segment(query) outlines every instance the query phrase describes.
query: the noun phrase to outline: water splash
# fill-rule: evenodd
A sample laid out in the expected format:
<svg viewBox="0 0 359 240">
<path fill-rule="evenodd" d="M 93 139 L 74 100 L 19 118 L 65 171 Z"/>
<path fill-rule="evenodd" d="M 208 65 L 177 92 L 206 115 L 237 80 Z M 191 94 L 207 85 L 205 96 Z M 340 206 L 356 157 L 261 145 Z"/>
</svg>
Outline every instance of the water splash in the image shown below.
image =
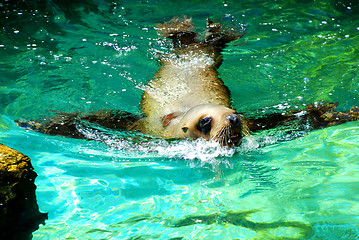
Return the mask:
<svg viewBox="0 0 359 240">
<path fill-rule="evenodd" d="M 238 147 L 230 147 L 222 146 L 217 142 L 200 139 L 194 140 L 189 139 L 181 140 L 168 140 L 151 138 L 139 133 L 135 133 L 112 131 L 104 131 L 91 128 L 80 128 L 79 126 L 78 130 L 85 135 L 87 139 L 94 140 L 107 145 L 111 151 L 107 152 L 105 155 L 114 157 L 115 159 L 142 158 L 158 158 L 181 159 L 188 160 L 189 162 L 198 161 L 201 166 L 205 164 L 216 165 L 227 162 L 226 158 L 230 158 L 237 153 L 247 153 L 251 151 L 255 151 L 259 145 L 256 140 L 250 137 L 243 139 L 243 143 Z"/>
</svg>

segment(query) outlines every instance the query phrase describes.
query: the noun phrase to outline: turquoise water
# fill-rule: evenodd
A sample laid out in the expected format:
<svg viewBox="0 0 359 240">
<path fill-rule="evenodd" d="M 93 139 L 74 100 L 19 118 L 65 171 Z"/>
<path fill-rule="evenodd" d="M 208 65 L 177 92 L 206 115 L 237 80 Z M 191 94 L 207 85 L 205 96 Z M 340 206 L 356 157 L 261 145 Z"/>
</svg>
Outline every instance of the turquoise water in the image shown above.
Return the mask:
<svg viewBox="0 0 359 240">
<path fill-rule="evenodd" d="M 232 92 L 233 107 L 248 116 L 256 116 L 289 108 L 296 108 L 315 101 L 339 102 L 339 109 L 347 110 L 353 105 L 358 105 L 359 63 L 359 13 L 357 4 L 344 1 L 213 1 L 100 1 L 72 2 L 62 5 L 57 1 L 30 1 L 20 5 L 10 2 L 0 3 L 1 16 L 0 57 L 0 142 L 18 150 L 29 156 L 37 174 L 37 199 L 41 212 L 49 212 L 49 219 L 33 235 L 35 239 L 359 239 L 359 166 L 358 162 L 359 124 L 354 122 L 308 133 L 283 131 L 279 129 L 254 135 L 255 143 L 248 142 L 236 149 L 221 148 L 214 144 L 201 141 L 132 140 L 139 137 L 111 131 L 94 137 L 97 141 L 78 140 L 40 134 L 18 128 L 12 121 L 19 118 L 37 118 L 53 114 L 52 110 L 68 112 L 84 112 L 102 109 L 117 109 L 138 113 L 142 87 L 155 73 L 159 67 L 156 61 L 156 55 L 170 51 L 168 43 L 157 35 L 154 26 L 159 22 L 184 14 L 192 17 L 200 32 L 204 30 L 206 17 L 220 19 L 227 24 L 245 30 L 245 36 L 225 49 L 223 63 L 218 73 Z"/>
</svg>

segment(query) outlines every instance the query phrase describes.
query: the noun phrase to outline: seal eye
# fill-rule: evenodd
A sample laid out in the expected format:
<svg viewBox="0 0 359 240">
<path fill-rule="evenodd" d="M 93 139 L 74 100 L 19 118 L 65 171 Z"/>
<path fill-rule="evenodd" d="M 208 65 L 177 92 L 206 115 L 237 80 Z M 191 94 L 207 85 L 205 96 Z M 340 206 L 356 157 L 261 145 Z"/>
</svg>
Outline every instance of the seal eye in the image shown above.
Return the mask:
<svg viewBox="0 0 359 240">
<path fill-rule="evenodd" d="M 204 134 L 208 134 L 210 132 L 211 128 L 211 123 L 213 120 L 212 118 L 208 117 L 204 117 L 200 119 L 197 124 L 197 128 L 200 132 Z"/>
<path fill-rule="evenodd" d="M 188 127 L 183 127 L 182 130 L 185 134 L 188 130 Z"/>
</svg>

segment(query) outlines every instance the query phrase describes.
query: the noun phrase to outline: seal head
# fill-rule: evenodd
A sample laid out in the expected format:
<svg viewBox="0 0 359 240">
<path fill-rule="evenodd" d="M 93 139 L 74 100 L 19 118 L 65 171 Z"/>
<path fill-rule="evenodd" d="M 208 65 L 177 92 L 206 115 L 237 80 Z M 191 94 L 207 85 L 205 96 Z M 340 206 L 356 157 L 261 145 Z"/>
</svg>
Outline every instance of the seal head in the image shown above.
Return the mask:
<svg viewBox="0 0 359 240">
<path fill-rule="evenodd" d="M 226 146 L 239 145 L 243 137 L 249 135 L 249 132 L 246 126 L 244 119 L 232 109 L 226 107 L 221 105 L 213 104 L 201 104 L 191 108 L 186 112 L 184 114 L 177 117 L 173 117 L 171 121 L 166 123 L 166 132 L 168 137 L 179 138 L 183 138 L 187 137 L 193 139 L 201 138 L 209 141 L 213 140 L 218 142 L 222 145 Z"/>
</svg>

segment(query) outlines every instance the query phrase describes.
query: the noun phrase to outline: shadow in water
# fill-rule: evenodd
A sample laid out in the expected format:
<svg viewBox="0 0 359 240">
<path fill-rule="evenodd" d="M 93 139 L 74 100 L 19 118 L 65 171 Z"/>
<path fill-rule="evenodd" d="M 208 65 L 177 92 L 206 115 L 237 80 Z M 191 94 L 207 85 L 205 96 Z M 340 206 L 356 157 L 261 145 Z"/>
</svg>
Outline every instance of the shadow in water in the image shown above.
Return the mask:
<svg viewBox="0 0 359 240">
<path fill-rule="evenodd" d="M 229 224 L 246 228 L 257 232 L 264 233 L 268 230 L 273 230 L 281 228 L 294 228 L 299 230 L 298 239 L 302 238 L 307 239 L 313 235 L 313 230 L 311 226 L 301 222 L 293 221 L 278 221 L 266 223 L 261 222 L 257 222 L 246 219 L 253 213 L 257 212 L 257 210 L 252 210 L 243 212 L 231 211 L 219 212 L 207 215 L 189 216 L 173 223 L 171 227 L 178 228 L 198 224 L 212 225 L 210 224 Z M 291 237 L 279 237 L 275 239 L 293 239 L 292 235 Z"/>
</svg>

